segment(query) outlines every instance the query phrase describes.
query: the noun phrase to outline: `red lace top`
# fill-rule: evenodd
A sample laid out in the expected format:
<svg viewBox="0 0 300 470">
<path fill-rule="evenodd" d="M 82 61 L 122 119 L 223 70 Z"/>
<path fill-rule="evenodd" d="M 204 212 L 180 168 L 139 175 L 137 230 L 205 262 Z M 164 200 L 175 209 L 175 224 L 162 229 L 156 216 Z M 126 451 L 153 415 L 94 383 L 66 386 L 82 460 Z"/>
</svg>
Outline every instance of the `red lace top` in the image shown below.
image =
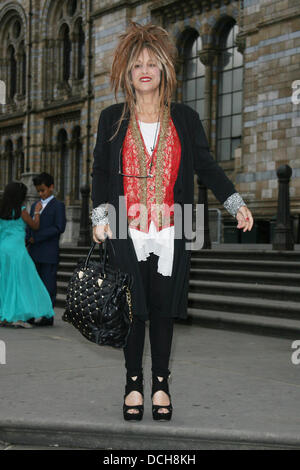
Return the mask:
<svg viewBox="0 0 300 470">
<path fill-rule="evenodd" d="M 173 188 L 177 178 L 181 154 L 181 144 L 175 127 L 171 117 L 166 132 L 165 141 L 161 148 L 163 157 L 162 164 L 157 169 L 158 138 L 153 154 L 152 168 L 151 169 L 152 178 L 140 178 L 123 176 L 124 192 L 126 204 L 129 227 L 148 233 L 151 220 L 153 221 L 158 232 L 166 227 L 174 225 L 174 211 L 173 207 L 174 201 Z M 123 146 L 123 173 L 126 175 L 141 175 L 141 166 L 138 145 L 133 137 L 133 132 L 130 124 L 129 125 Z M 149 175 L 151 157 L 146 148 L 143 138 L 139 129 L 143 149 L 139 149 L 145 152 L 146 158 L 147 175 Z M 145 198 L 144 210 L 145 218 L 142 217 L 142 209 L 143 193 Z M 159 204 L 159 199 L 163 202 Z M 159 206 L 160 210 L 156 210 Z"/>
</svg>

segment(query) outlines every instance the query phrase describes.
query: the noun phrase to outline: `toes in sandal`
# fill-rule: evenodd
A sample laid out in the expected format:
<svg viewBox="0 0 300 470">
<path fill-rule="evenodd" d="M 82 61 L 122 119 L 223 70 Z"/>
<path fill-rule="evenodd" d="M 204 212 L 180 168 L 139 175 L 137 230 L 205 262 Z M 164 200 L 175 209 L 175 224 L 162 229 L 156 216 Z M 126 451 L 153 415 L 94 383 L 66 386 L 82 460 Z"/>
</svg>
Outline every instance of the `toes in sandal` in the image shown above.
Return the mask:
<svg viewBox="0 0 300 470">
<path fill-rule="evenodd" d="M 139 392 L 144 399 L 143 386 L 143 375 L 141 374 L 132 377 L 127 374 L 127 381 L 125 389 L 124 401 L 123 408 L 123 413 L 124 419 L 128 421 L 131 420 L 139 421 L 142 420 L 144 411 L 144 405 L 132 405 L 130 406 L 125 404 L 125 400 L 127 396 L 133 391 Z M 129 412 L 129 410 L 135 410 L 138 412 Z M 137 377 L 134 381 L 133 377 Z"/>
<path fill-rule="evenodd" d="M 151 397 L 153 400 L 153 396 L 156 392 L 161 391 L 165 392 L 169 397 L 170 401 L 170 405 L 154 405 L 152 402 L 152 414 L 154 420 L 163 420 L 167 421 L 171 420 L 173 407 L 172 408 L 171 397 L 169 392 L 168 379 L 169 377 L 164 376 L 161 382 L 156 375 L 152 375 L 152 392 Z M 169 411 L 167 412 L 158 411 L 163 409 L 167 409 Z"/>
</svg>

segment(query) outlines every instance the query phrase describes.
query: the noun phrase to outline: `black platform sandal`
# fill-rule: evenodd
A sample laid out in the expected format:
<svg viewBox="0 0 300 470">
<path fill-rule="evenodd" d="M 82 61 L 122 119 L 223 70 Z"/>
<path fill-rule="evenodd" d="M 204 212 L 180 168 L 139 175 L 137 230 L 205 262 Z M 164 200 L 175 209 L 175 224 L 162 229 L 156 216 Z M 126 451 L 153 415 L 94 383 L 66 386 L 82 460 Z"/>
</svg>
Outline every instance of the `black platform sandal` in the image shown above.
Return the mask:
<svg viewBox="0 0 300 470">
<path fill-rule="evenodd" d="M 125 387 L 125 391 L 123 409 L 123 415 L 125 420 L 134 420 L 138 421 L 142 420 L 144 411 L 144 404 L 140 405 L 132 405 L 130 406 L 125 404 L 125 398 L 133 391 L 140 392 L 144 400 L 143 385 L 143 375 L 141 374 L 137 376 L 132 377 L 137 377 L 135 380 L 127 374 L 127 382 Z M 127 411 L 132 410 L 133 409 L 139 411 L 137 412 L 131 413 Z"/>
<path fill-rule="evenodd" d="M 154 405 L 152 402 L 152 411 L 153 419 L 156 420 L 164 420 L 168 421 L 171 420 L 173 407 L 172 408 L 171 397 L 169 391 L 168 381 L 168 377 L 163 377 L 162 381 L 161 382 L 155 374 L 153 377 L 152 375 L 152 390 L 151 399 L 153 399 L 154 394 L 159 391 L 163 391 L 164 392 L 168 395 L 170 400 L 170 404 L 168 405 Z M 163 412 L 159 412 L 160 409 L 167 409 L 168 411 L 167 413 Z"/>
</svg>

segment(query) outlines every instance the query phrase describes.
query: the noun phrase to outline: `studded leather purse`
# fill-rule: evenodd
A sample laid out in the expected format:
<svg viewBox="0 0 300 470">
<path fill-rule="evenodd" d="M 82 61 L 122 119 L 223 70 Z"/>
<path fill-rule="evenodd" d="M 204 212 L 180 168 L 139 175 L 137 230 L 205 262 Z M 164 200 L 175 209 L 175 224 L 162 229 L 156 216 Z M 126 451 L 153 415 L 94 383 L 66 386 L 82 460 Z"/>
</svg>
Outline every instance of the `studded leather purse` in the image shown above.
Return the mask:
<svg viewBox="0 0 300 470">
<path fill-rule="evenodd" d="M 122 348 L 126 346 L 127 340 L 129 334 L 132 321 L 132 312 L 131 297 L 132 277 L 129 273 L 124 273 L 108 264 L 107 257 L 107 247 L 108 239 L 111 244 L 112 249 L 114 253 L 112 242 L 107 237 L 104 242 L 100 245 L 100 261 L 91 258 L 96 243 L 92 244 L 86 259 L 80 260 L 75 270 L 72 275 L 68 285 L 65 311 L 63 315 L 63 320 L 70 323 L 86 338 L 90 341 L 100 345 L 111 346 L 117 348 Z"/>
</svg>

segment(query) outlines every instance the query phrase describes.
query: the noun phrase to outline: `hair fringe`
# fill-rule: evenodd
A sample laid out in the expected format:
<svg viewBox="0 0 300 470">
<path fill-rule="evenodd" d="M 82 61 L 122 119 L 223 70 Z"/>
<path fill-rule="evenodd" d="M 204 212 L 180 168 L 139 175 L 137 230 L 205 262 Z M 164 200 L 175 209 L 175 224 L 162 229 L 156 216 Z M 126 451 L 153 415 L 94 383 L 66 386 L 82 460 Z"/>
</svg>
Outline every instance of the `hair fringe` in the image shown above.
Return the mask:
<svg viewBox="0 0 300 470">
<path fill-rule="evenodd" d="M 118 133 L 122 122 L 128 113 L 133 114 L 135 105 L 135 97 L 134 90 L 130 82 L 130 72 L 134 62 L 138 57 L 144 48 L 148 49 L 162 67 L 162 75 L 159 96 L 160 96 L 159 103 L 160 115 L 163 115 L 164 106 L 167 106 L 170 113 L 171 100 L 177 84 L 175 66 L 174 66 L 177 54 L 177 50 L 169 34 L 166 30 L 159 26 L 149 23 L 145 25 L 141 25 L 135 22 L 131 21 L 128 29 L 119 37 L 119 41 L 114 53 L 110 77 L 111 86 L 115 96 L 116 101 L 118 101 L 117 96 L 121 90 L 125 97 L 125 105 L 115 133 L 110 140 L 112 140 Z"/>
</svg>

